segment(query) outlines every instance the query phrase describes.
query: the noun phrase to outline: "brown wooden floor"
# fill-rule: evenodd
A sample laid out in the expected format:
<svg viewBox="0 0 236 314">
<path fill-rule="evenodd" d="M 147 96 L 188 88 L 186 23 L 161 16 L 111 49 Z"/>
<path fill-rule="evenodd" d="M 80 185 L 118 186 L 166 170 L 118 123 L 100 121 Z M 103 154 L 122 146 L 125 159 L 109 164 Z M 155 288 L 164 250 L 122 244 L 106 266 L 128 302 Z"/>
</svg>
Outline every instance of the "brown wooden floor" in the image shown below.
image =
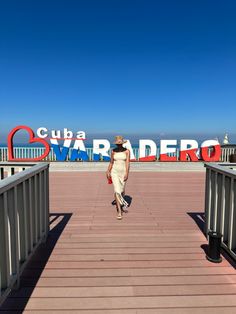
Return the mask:
<svg viewBox="0 0 236 314">
<path fill-rule="evenodd" d="M 116 220 L 116 209 L 111 204 L 113 197 L 113 187 L 107 184 L 103 172 L 78 173 L 59 172 L 50 174 L 51 216 L 51 232 L 46 245 L 40 248 L 22 275 L 20 290 L 12 293 L 1 308 L 1 313 L 59 313 L 130 314 L 171 313 L 175 314 L 196 313 L 236 313 L 236 271 L 224 257 L 222 264 L 214 264 L 207 261 L 203 250 L 206 240 L 200 229 L 203 223 L 201 214 L 204 206 L 204 173 L 137 173 L 131 173 L 126 192 L 132 199 L 128 212 L 121 221 Z"/>
</svg>

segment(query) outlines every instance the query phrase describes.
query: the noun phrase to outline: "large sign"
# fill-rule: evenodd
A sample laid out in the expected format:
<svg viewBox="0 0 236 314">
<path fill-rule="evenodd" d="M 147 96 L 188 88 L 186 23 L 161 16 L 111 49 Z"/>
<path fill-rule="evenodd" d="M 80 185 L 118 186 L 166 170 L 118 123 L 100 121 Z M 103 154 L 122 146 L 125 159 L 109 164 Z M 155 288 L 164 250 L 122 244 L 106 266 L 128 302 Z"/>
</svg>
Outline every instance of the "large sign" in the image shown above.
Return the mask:
<svg viewBox="0 0 236 314">
<path fill-rule="evenodd" d="M 85 143 L 86 139 L 86 135 L 84 131 L 78 131 L 75 135 L 72 131 L 65 128 L 62 130 L 53 130 L 49 132 L 47 128 L 43 127 L 38 128 L 35 135 L 34 131 L 29 126 L 20 125 L 11 130 L 8 136 L 8 151 L 9 161 L 40 161 L 47 157 L 51 150 L 53 150 L 57 161 L 66 161 L 71 147 L 70 161 L 74 161 L 79 160 L 88 161 L 89 157 L 87 153 Z M 192 161 L 196 162 L 201 160 L 211 162 L 219 161 L 221 153 L 221 148 L 219 142 L 216 140 L 206 140 L 199 145 L 197 141 L 193 139 L 182 139 L 178 141 L 175 139 L 171 140 L 160 140 L 160 161 Z M 29 144 L 36 143 L 43 145 L 45 148 L 42 155 L 32 158 L 16 158 L 14 155 L 13 139 L 16 133 L 21 130 L 26 131 L 29 136 Z M 137 159 L 135 156 L 132 147 L 131 142 L 128 140 L 123 146 L 130 150 L 130 157 L 131 161 L 152 161 L 156 160 L 157 152 L 157 145 L 153 140 L 147 139 L 139 139 L 139 155 Z M 109 149 L 110 151 L 110 142 L 106 139 L 93 139 L 93 161 L 99 161 L 101 157 L 106 161 L 110 161 Z M 179 150 L 179 158 L 177 158 L 177 150 Z M 149 155 L 146 154 L 148 147 Z"/>
</svg>

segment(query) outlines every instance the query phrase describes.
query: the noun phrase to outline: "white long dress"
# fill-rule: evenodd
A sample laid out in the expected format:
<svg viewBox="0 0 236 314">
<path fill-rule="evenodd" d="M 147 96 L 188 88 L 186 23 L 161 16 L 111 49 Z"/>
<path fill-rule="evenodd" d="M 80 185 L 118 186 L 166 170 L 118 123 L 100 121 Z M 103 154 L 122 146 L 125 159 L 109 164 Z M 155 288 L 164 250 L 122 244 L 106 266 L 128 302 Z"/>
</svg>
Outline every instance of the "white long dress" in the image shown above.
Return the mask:
<svg viewBox="0 0 236 314">
<path fill-rule="evenodd" d="M 128 204 L 122 196 L 121 193 L 124 192 L 126 183 L 126 181 L 124 181 L 124 179 L 126 172 L 126 163 L 127 155 L 124 150 L 123 152 L 114 152 L 114 161 L 111 172 L 111 175 L 114 188 L 114 192 L 115 192 L 121 205 L 125 205 L 123 206 L 127 208 Z"/>
</svg>

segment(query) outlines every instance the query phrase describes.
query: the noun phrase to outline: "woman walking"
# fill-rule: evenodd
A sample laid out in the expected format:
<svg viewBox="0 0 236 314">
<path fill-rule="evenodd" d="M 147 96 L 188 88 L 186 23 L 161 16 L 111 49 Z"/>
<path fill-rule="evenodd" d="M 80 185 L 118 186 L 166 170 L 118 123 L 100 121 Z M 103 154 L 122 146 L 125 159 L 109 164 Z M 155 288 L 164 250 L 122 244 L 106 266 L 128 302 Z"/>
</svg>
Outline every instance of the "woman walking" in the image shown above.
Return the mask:
<svg viewBox="0 0 236 314">
<path fill-rule="evenodd" d="M 110 163 L 108 167 L 107 174 L 107 179 L 111 179 L 114 187 L 114 191 L 117 211 L 117 219 L 122 219 L 122 207 L 128 207 L 128 203 L 124 200 L 125 190 L 125 186 L 128 179 L 129 171 L 130 155 L 130 151 L 122 146 L 126 142 L 122 136 L 116 136 L 114 144 L 116 144 L 116 148 L 113 149 L 111 153 L 111 158 Z"/>
</svg>

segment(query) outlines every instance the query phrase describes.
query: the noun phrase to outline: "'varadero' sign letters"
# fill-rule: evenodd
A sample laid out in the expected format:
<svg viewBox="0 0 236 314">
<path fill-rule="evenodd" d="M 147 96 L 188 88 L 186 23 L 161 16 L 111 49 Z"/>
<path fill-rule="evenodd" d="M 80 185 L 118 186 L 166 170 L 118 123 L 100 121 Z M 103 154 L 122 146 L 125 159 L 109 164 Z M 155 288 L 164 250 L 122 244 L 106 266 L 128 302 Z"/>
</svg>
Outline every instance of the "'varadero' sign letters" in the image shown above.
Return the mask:
<svg viewBox="0 0 236 314">
<path fill-rule="evenodd" d="M 64 128 L 63 133 L 59 130 L 53 130 L 49 132 L 47 128 L 43 127 L 37 128 L 36 135 L 30 127 L 21 125 L 12 129 L 8 136 L 8 151 L 9 161 L 40 161 L 47 157 L 51 149 L 54 151 L 57 161 L 66 161 L 70 148 L 72 149 L 70 161 L 74 161 L 79 160 L 88 161 L 89 157 L 87 153 L 85 143 L 86 137 L 84 131 L 78 131 L 75 136 L 71 130 Z M 221 148 L 219 142 L 216 140 L 205 140 L 200 146 L 196 140 L 192 139 L 181 139 L 180 141 L 174 140 L 160 140 L 160 161 L 197 161 L 202 160 L 210 162 L 214 162 L 219 161 L 221 153 Z M 29 136 L 29 143 L 37 143 L 43 145 L 45 149 L 42 155 L 32 158 L 17 158 L 14 156 L 13 141 L 14 136 L 19 130 L 23 130 L 27 132 Z M 147 139 L 139 139 L 139 154 L 138 159 L 135 158 L 131 144 L 129 139 L 123 146 L 130 150 L 131 161 L 152 161 L 156 160 L 157 150 L 157 145 L 153 140 Z M 110 151 L 110 142 L 106 139 L 93 139 L 93 160 L 99 161 L 101 157 L 106 161 L 110 161 L 109 149 Z M 177 145 L 179 148 L 179 158 L 176 157 Z M 146 156 L 147 148 L 149 148 L 149 154 Z"/>
</svg>

